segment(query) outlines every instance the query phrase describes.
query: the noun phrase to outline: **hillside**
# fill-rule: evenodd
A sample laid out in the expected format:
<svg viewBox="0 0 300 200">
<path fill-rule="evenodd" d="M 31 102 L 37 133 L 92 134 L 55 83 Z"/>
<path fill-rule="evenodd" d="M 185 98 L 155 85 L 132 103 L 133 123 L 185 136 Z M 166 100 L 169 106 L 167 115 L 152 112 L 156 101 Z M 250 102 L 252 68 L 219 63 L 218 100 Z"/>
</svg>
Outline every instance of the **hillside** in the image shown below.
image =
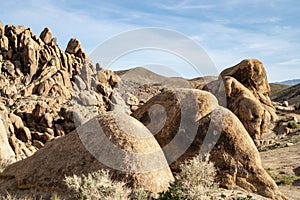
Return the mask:
<svg viewBox="0 0 300 200">
<path fill-rule="evenodd" d="M 147 69 L 143 67 L 137 67 L 132 69 L 116 71 L 114 72 L 124 80 L 133 82 L 137 83 L 141 85 L 147 84 L 148 85 L 159 85 L 171 87 L 190 87 L 187 80 L 183 78 L 179 77 L 168 77 L 160 75 Z"/>
<path fill-rule="evenodd" d="M 281 89 L 273 94 L 272 96 L 272 100 L 279 102 L 286 101 L 288 101 L 290 105 L 294 104 L 298 104 L 300 101 L 300 84 L 297 85 L 289 87 L 280 86 Z"/>
<path fill-rule="evenodd" d="M 280 84 L 292 86 L 296 85 L 300 83 L 300 79 L 291 79 L 293 80 L 289 80 L 278 82 L 275 83 Z"/>
<path fill-rule="evenodd" d="M 280 96 L 281 92 L 286 89 L 290 87 L 290 86 L 282 84 L 272 83 L 270 83 L 271 95 L 270 94 L 271 99 L 275 99 L 276 97 Z"/>
</svg>

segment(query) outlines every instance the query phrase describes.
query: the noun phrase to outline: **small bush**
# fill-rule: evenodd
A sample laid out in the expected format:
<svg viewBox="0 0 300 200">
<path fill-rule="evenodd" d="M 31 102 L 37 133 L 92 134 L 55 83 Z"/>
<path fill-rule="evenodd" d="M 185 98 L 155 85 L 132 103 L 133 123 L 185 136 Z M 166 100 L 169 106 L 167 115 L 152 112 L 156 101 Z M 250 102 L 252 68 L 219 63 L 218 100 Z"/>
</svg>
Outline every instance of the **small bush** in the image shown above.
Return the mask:
<svg viewBox="0 0 300 200">
<path fill-rule="evenodd" d="M 216 176 L 216 171 L 212 163 L 208 161 L 208 156 L 205 160 L 201 156 L 197 156 L 192 159 L 179 166 L 181 170 L 175 177 L 175 181 L 170 187 L 169 191 L 160 194 L 158 200 L 178 200 L 182 199 L 197 200 L 214 199 L 215 195 L 218 190 L 218 185 L 214 182 L 215 174 Z"/>
<path fill-rule="evenodd" d="M 73 194 L 74 198 L 78 199 L 91 200 L 95 199 L 110 200 L 127 200 L 131 192 L 131 190 L 125 187 L 125 182 L 120 182 L 112 181 L 110 176 L 107 170 L 99 170 L 101 171 L 91 173 L 86 176 L 85 175 L 79 176 L 74 175 L 70 177 L 65 177 L 65 181 L 68 187 Z"/>
<path fill-rule="evenodd" d="M 289 175 L 285 175 L 279 178 L 278 179 L 276 182 L 278 185 L 289 185 L 293 183 L 297 178 L 297 177 Z"/>
</svg>

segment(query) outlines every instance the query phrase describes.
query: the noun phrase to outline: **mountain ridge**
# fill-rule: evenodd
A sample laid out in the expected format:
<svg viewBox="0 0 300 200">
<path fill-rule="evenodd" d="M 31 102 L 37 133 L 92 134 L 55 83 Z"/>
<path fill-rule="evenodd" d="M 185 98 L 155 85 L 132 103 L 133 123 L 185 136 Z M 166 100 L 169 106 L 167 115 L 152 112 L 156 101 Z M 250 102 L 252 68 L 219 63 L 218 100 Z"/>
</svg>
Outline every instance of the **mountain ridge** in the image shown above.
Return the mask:
<svg viewBox="0 0 300 200">
<path fill-rule="evenodd" d="M 296 85 L 300 83 L 300 79 L 292 79 L 288 80 L 276 82 L 273 82 L 276 84 L 280 84 L 292 86 Z"/>
</svg>

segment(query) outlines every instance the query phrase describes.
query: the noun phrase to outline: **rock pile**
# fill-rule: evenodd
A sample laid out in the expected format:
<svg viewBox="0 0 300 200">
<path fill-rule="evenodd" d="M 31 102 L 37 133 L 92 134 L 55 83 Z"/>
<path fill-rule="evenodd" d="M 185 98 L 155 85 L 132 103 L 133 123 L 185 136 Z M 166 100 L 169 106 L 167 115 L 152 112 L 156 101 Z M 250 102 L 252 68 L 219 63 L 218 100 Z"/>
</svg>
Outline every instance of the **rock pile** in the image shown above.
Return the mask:
<svg viewBox="0 0 300 200">
<path fill-rule="evenodd" d="M 56 43 L 56 38 L 53 38 L 51 30 L 48 27 L 43 30 L 39 37 L 33 34 L 29 27 L 8 25 L 4 26 L 0 23 L 0 89 L 1 99 L 0 103 L 3 114 L 9 118 L 4 122 L 8 129 L 7 133 L 10 145 L 14 151 L 18 160 L 31 156 L 34 152 L 44 146 L 46 142 L 66 134 L 72 131 L 84 121 L 93 117 L 99 112 L 109 110 L 111 104 L 109 97 L 113 89 L 119 81 L 119 77 L 109 70 L 104 70 L 99 67 L 96 70 L 88 60 L 88 57 L 81 46 L 80 42 L 74 38 L 70 40 L 65 51 L 61 50 Z M 79 124 L 74 124 L 73 114 L 74 110 Z"/>
</svg>

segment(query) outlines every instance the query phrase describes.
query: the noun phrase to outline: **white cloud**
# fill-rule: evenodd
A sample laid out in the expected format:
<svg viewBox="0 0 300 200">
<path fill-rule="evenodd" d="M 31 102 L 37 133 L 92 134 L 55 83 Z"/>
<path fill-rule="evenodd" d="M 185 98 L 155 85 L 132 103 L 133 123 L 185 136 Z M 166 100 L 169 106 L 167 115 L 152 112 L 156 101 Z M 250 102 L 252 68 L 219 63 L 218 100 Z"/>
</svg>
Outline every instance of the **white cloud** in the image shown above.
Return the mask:
<svg viewBox="0 0 300 200">
<path fill-rule="evenodd" d="M 125 2 L 119 3 L 103 1 L 96 1 L 84 7 L 66 7 L 70 2 L 64 0 L 56 1 L 46 0 L 42 1 L 34 0 L 25 1 L 17 0 L 6 1 L 1 5 L 3 9 L 2 16 L 3 23 L 23 24 L 32 28 L 34 32 L 38 35 L 46 25 L 50 27 L 63 49 L 71 37 L 76 37 L 81 41 L 84 48 L 90 52 L 102 42 L 111 37 L 125 31 L 135 28 L 148 26 L 166 28 L 179 31 L 199 42 L 213 59 L 220 70 L 237 63 L 244 58 L 254 57 L 263 60 L 272 78 L 282 76 L 300 76 L 299 63 L 300 47 L 300 28 L 297 23 L 291 23 L 297 19 L 289 18 L 288 14 L 298 9 L 294 4 L 280 0 L 269 1 L 265 0 L 254 0 L 250 2 L 236 0 L 208 2 L 199 0 L 185 0 L 178 4 L 174 1 L 167 0 L 163 2 L 154 0 L 143 3 L 139 2 L 139 7 L 124 6 Z M 282 73 L 283 66 L 289 66 L 284 69 L 290 73 Z"/>
<path fill-rule="evenodd" d="M 299 65 L 299 69 L 300 67 L 300 59 L 296 58 L 297 59 L 293 59 L 278 63 L 278 65 Z"/>
</svg>

